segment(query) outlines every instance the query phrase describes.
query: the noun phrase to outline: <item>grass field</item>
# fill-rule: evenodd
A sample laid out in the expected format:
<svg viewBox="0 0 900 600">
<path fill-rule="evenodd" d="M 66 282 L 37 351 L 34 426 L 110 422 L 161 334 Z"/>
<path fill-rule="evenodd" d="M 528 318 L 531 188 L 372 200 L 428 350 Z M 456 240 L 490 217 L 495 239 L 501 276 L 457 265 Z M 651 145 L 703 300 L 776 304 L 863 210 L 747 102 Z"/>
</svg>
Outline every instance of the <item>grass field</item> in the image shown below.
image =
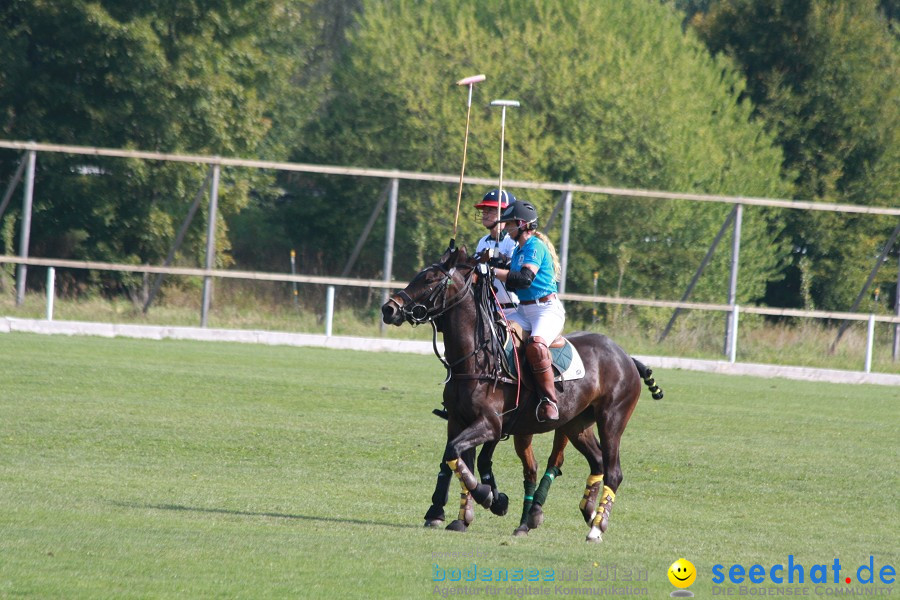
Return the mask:
<svg viewBox="0 0 900 600">
<path fill-rule="evenodd" d="M 588 467 L 573 449 L 545 507 L 546 524 L 525 538 L 513 538 L 521 500 L 521 472 L 509 442 L 499 446 L 494 466 L 502 488 L 513 500 L 511 514 L 500 519 L 479 508 L 469 533 L 422 529 L 443 444 L 443 423 L 428 413 L 438 404 L 443 371 L 435 357 L 232 344 L 4 334 L 0 342 L 0 598 L 423 598 L 463 590 L 460 583 L 434 582 L 435 573 L 469 568 L 610 571 L 615 564 L 620 581 L 627 568 L 647 579 L 633 584 L 660 598 L 673 590 L 665 571 L 680 556 L 692 561 L 700 574 L 691 588 L 699 598 L 713 596 L 712 565 L 787 563 L 788 555 L 808 567 L 840 561 L 850 576 L 873 555 L 875 566 L 899 565 L 900 513 L 900 390 L 891 387 L 818 384 L 657 370 L 667 398 L 655 403 L 645 391 L 622 441 L 624 477 L 608 534 L 600 545 L 582 542 L 587 531 L 577 508 Z M 554 597 L 591 584 L 532 584 Z M 550 449 L 546 435 L 536 445 L 541 463 Z M 502 595 L 515 584 L 494 583 Z"/>
</svg>

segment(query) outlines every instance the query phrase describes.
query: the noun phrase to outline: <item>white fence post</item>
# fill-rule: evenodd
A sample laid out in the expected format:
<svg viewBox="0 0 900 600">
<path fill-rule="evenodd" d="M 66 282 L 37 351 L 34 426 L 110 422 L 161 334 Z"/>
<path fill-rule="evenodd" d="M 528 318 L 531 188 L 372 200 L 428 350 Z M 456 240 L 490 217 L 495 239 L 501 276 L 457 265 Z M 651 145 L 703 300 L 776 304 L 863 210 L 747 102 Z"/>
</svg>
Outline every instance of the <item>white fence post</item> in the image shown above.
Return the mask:
<svg viewBox="0 0 900 600">
<path fill-rule="evenodd" d="M 733 236 L 732 253 L 728 300 L 728 305 L 735 305 L 736 301 L 736 294 L 738 279 L 743 207 L 742 203 L 735 206 L 735 214 Z M 734 345 L 734 339 L 736 336 L 736 323 L 731 323 L 730 313 L 727 313 L 726 320 L 726 325 L 725 348 L 726 352 L 730 352 L 730 348 Z"/>
<path fill-rule="evenodd" d="M 208 215 L 205 269 L 208 271 L 213 269 L 215 265 L 215 245 L 218 193 L 220 174 L 220 164 L 213 164 L 213 175 L 211 185 Z M 213 281 L 211 276 L 206 275 L 203 280 L 203 286 L 201 316 L 201 327 L 207 327 L 208 319 L 208 314 L 211 302 Z"/>
<path fill-rule="evenodd" d="M 399 178 L 392 178 L 390 187 L 387 220 L 383 270 L 383 279 L 385 283 L 389 283 L 392 279 L 392 271 L 396 224 L 398 202 Z M 387 302 L 389 295 L 389 288 L 384 288 L 382 292 L 382 304 Z M 383 335 L 385 331 L 385 324 L 380 320 L 380 331 Z"/>
<path fill-rule="evenodd" d="M 332 330 L 334 307 L 335 286 L 328 286 L 326 296 L 326 307 L 325 330 L 326 337 L 332 337 Z"/>
<path fill-rule="evenodd" d="M 559 293 L 565 293 L 566 289 L 568 256 L 569 252 L 569 237 L 571 225 L 572 197 L 572 191 L 566 191 L 564 199 L 564 205 L 562 227 L 560 251 L 559 255 L 561 271 L 560 275 L 559 288 Z"/>
<path fill-rule="evenodd" d="M 51 321 L 53 320 L 54 303 L 55 293 L 55 267 L 48 267 L 47 276 L 47 286 L 46 320 Z"/>
<path fill-rule="evenodd" d="M 874 324 L 875 326 L 874 314 L 870 314 L 868 319 L 867 338 L 864 372 L 867 373 L 871 372 L 872 359 L 874 336 Z"/>
<path fill-rule="evenodd" d="M 738 329 L 739 305 L 735 304 L 733 308 L 731 321 L 730 336 L 729 359 L 730 363 L 735 363 L 736 360 Z"/>
<path fill-rule="evenodd" d="M 27 156 L 27 166 L 23 202 L 23 207 L 21 227 L 19 257 L 28 258 L 29 254 L 29 247 L 35 176 L 36 150 L 29 150 Z M 24 302 L 26 288 L 27 270 L 27 264 L 19 264 L 16 279 L 16 305 L 21 306 Z"/>
</svg>

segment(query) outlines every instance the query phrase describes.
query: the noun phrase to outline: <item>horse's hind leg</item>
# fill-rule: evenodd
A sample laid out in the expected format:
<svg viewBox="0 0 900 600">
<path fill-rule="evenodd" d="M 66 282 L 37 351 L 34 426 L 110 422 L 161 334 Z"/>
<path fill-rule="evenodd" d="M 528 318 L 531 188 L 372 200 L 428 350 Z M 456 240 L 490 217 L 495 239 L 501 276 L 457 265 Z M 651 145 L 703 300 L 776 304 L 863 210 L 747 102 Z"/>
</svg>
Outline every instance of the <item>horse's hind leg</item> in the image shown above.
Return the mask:
<svg viewBox="0 0 900 600">
<path fill-rule="evenodd" d="M 564 451 L 568 441 L 567 437 L 561 430 L 555 430 L 554 435 L 553 447 L 548 461 L 546 470 L 534 494 L 533 502 L 528 515 L 527 525 L 531 529 L 537 528 L 543 521 L 543 515 L 542 506 L 545 502 L 553 481 L 562 474 L 561 467 L 564 461 Z"/>
<path fill-rule="evenodd" d="M 523 469 L 524 496 L 522 513 L 519 526 L 515 530 L 513 535 L 518 536 L 526 535 L 530 529 L 527 523 L 528 515 L 533 504 L 534 495 L 537 485 L 536 481 L 537 465 L 534 456 L 532 446 L 532 435 L 515 435 L 513 437 L 515 450 L 520 459 Z"/>
<path fill-rule="evenodd" d="M 481 483 L 490 486 L 493 499 L 490 508 L 491 512 L 498 516 L 504 516 L 508 510 L 509 500 L 506 494 L 499 492 L 494 474 L 492 470 L 492 457 L 498 442 L 492 441 L 484 444 L 478 455 L 477 465 Z"/>
<path fill-rule="evenodd" d="M 603 479 L 604 465 L 603 454 L 599 441 L 593 432 L 593 427 L 588 426 L 576 435 L 570 435 L 571 442 L 587 459 L 590 469 L 590 474 L 587 480 L 584 496 L 579 506 L 583 516 L 591 528 L 585 541 L 602 541 L 602 532 L 599 527 L 600 512 L 596 507 L 597 499 Z"/>
<path fill-rule="evenodd" d="M 621 396 L 622 400 L 614 409 L 606 409 L 597 425 L 600 431 L 600 447 L 603 453 L 604 475 L 602 492 L 600 496 L 600 504 L 593 522 L 600 533 L 605 533 L 608 529 L 611 510 L 619 487 L 623 479 L 620 463 L 619 448 L 622 435 L 638 400 L 641 391 L 640 382 L 636 380 L 632 391 L 627 392 Z"/>
</svg>

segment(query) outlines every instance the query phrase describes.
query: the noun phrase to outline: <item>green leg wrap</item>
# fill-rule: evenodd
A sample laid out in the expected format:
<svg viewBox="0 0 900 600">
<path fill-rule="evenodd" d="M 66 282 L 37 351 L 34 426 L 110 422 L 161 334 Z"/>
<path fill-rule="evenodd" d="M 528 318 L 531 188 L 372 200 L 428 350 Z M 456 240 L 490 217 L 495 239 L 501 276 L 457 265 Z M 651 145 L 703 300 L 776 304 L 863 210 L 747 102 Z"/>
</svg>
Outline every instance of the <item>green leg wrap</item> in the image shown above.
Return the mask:
<svg viewBox="0 0 900 600">
<path fill-rule="evenodd" d="M 532 505 L 536 487 L 535 483 L 524 480 L 524 490 L 525 490 L 522 515 L 520 521 L 520 526 L 525 525 Z"/>
<path fill-rule="evenodd" d="M 534 503 L 541 505 L 544 504 L 551 485 L 554 479 L 562 474 L 560 469 L 556 467 L 550 467 L 543 476 L 537 489 L 534 495 Z"/>
</svg>

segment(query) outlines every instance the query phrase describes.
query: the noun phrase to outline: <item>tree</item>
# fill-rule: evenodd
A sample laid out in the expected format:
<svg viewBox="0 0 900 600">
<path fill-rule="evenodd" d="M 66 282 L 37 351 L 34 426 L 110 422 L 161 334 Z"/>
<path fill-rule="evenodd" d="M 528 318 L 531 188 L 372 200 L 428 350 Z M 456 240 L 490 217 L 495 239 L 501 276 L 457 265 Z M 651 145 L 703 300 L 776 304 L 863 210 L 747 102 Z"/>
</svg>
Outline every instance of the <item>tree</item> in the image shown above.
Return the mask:
<svg viewBox="0 0 900 600">
<path fill-rule="evenodd" d="M 465 128 L 465 91 L 452 84 L 460 77 L 484 72 L 489 78 L 476 89 L 469 143 L 467 175 L 496 178 L 499 162 L 500 112 L 486 106 L 494 98 L 520 98 L 523 107 L 508 112 L 505 179 L 571 182 L 698 192 L 780 196 L 789 191 L 777 173 L 783 157 L 768 133 L 751 119 L 752 105 L 741 100 L 743 81 L 724 58 L 713 60 L 692 34 L 683 36 L 677 12 L 656 2 L 540 2 L 536 0 L 367 3 L 335 72 L 334 94 L 320 119 L 312 122 L 294 156 L 302 161 L 458 173 Z M 590 292 L 593 270 L 600 270 L 604 293 L 618 286 L 622 252 L 629 254 L 620 290 L 625 295 L 677 297 L 686 285 L 730 208 L 722 205 L 577 197 L 568 291 Z M 316 180 L 308 190 L 293 188 L 298 200 L 284 207 L 288 220 L 300 224 L 298 239 L 334 250 L 332 270 L 346 257 L 378 194 L 378 184 Z M 456 186 L 402 183 L 396 268 L 399 277 L 413 273 L 445 247 L 453 225 Z M 781 231 L 761 210 L 746 212 L 740 301 L 759 298 L 787 252 L 774 239 Z M 696 291 L 696 299 L 726 299 L 728 252 L 720 252 Z M 556 199 L 545 193 L 524 191 L 520 195 L 536 203 L 545 221 Z M 473 241 L 481 234 L 474 219 L 462 219 L 460 239 Z M 466 189 L 463 201 L 466 209 L 486 190 Z M 380 252 L 362 266 L 371 272 L 379 268 Z M 335 225 L 321 228 L 329 211 Z M 345 240 L 335 239 L 334 230 L 349 234 Z"/>
<path fill-rule="evenodd" d="M 262 148 L 284 152 L 284 141 L 268 135 L 273 117 L 287 92 L 285 73 L 298 61 L 288 40 L 299 32 L 300 15 L 306 3 L 271 0 L 152 0 L 136 3 L 77 0 L 13 0 L 0 7 L 0 23 L 5 33 L 0 43 L 0 134 L 5 138 L 174 152 L 253 156 Z M 136 263 L 161 262 L 205 174 L 204 169 L 185 165 L 42 154 L 38 164 L 31 254 Z M 273 176 L 226 171 L 220 189 L 219 264 L 228 264 L 226 219 L 246 205 L 250 188 L 265 192 Z M 204 229 L 199 218 L 182 253 L 187 256 L 202 257 Z M 18 158 L 6 154 L 0 163 L 0 174 L 8 178 Z"/>
<path fill-rule="evenodd" d="M 793 197 L 808 200 L 884 206 L 896 205 L 900 190 L 900 70 L 897 39 L 891 35 L 875 0 L 856 1 L 828 0 L 737 0 L 714 3 L 708 13 L 697 13 L 691 23 L 712 52 L 726 54 L 738 63 L 748 82 L 746 93 L 756 107 L 756 116 L 773 132 L 784 153 L 782 171 L 793 183 Z M 771 285 L 765 299 L 771 304 L 802 306 L 800 261 L 809 265 L 812 299 L 818 307 L 847 310 L 895 223 L 828 214 L 795 212 L 785 216 L 785 237 L 794 248 L 793 259 L 785 268 L 785 284 Z"/>
</svg>

